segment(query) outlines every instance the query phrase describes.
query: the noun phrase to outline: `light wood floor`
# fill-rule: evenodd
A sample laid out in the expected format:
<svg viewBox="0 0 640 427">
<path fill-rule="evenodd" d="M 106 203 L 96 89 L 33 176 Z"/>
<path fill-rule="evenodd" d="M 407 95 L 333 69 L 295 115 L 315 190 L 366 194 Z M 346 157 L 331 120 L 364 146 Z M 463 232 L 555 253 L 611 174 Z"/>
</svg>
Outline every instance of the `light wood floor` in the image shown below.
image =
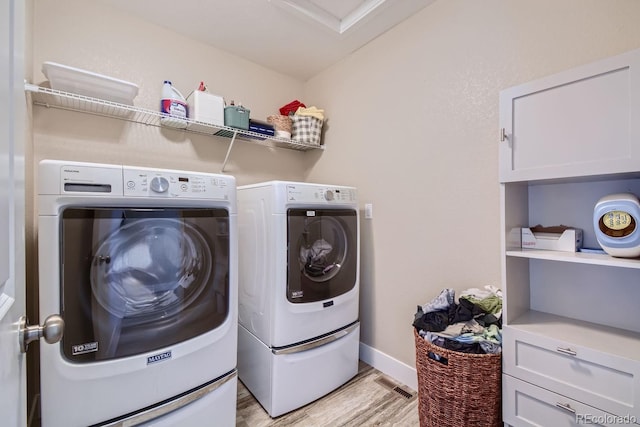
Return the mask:
<svg viewBox="0 0 640 427">
<path fill-rule="evenodd" d="M 358 374 L 349 382 L 328 395 L 299 409 L 276 418 L 272 419 L 240 381 L 238 383 L 237 419 L 236 426 L 242 427 L 290 426 L 311 427 L 326 427 L 397 426 L 407 427 L 419 426 L 417 392 L 393 380 L 365 363 L 360 362 Z"/>
</svg>

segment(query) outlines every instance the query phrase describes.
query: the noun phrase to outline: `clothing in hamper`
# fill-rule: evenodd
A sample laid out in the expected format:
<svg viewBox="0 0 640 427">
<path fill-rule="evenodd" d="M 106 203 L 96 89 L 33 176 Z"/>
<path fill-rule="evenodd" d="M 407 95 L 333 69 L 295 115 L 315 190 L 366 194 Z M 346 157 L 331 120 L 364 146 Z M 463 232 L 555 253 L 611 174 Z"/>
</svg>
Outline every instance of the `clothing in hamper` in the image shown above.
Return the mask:
<svg viewBox="0 0 640 427">
<path fill-rule="evenodd" d="M 413 324 L 421 336 L 438 346 L 452 350 L 469 353 L 482 353 L 493 354 L 501 352 L 501 332 L 502 294 L 500 290 L 490 285 L 482 289 L 473 288 L 463 291 L 457 303 L 455 301 L 455 294 L 453 290 L 445 289 L 433 300 L 417 308 Z M 425 312 L 424 308 L 428 310 L 440 308 L 434 311 Z M 449 297 L 454 301 L 448 306 Z"/>
<path fill-rule="evenodd" d="M 429 302 L 422 306 L 422 310 L 424 313 L 428 313 L 436 311 L 448 310 L 450 306 L 454 305 L 455 301 L 455 291 L 452 289 L 443 289 L 439 295 Z"/>
</svg>

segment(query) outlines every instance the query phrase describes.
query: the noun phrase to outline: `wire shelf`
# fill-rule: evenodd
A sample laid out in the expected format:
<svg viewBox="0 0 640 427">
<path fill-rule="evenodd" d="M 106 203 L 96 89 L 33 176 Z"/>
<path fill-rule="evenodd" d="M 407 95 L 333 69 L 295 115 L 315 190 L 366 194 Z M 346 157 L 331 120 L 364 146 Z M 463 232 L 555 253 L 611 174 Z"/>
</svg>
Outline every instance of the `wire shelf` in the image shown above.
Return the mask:
<svg viewBox="0 0 640 427">
<path fill-rule="evenodd" d="M 48 88 L 26 83 L 25 91 L 30 94 L 34 105 L 74 111 L 118 119 L 136 123 L 173 129 L 190 133 L 219 137 L 233 140 L 238 139 L 251 143 L 264 146 L 291 149 L 301 151 L 317 149 L 323 150 L 325 146 L 308 144 L 290 139 L 268 136 L 246 130 L 225 126 L 217 126 L 189 119 L 184 119 L 187 125 L 186 129 L 178 129 L 174 127 L 163 125 L 161 119 L 167 116 L 159 112 L 142 108 Z"/>
</svg>

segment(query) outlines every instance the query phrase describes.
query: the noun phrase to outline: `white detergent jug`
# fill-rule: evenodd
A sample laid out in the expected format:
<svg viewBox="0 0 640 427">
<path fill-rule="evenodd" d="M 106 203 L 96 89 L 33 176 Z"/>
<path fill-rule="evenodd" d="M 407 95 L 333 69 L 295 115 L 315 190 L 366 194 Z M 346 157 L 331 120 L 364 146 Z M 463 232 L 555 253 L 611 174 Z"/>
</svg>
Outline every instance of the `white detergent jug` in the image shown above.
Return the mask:
<svg viewBox="0 0 640 427">
<path fill-rule="evenodd" d="M 187 128 L 188 109 L 185 97 L 174 87 L 172 85 L 171 81 L 166 80 L 163 84 L 160 110 L 163 115 L 160 120 L 162 125 L 177 128 Z"/>
</svg>

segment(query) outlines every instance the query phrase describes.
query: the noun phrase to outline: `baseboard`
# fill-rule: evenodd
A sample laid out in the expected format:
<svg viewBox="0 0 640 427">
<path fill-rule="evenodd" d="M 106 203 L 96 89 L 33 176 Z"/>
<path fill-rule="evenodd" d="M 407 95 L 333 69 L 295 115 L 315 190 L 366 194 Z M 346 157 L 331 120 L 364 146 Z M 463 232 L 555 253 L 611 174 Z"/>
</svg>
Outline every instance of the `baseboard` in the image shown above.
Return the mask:
<svg viewBox="0 0 640 427">
<path fill-rule="evenodd" d="M 362 361 L 396 380 L 398 382 L 409 387 L 414 390 L 418 390 L 417 377 L 417 372 L 415 368 L 404 363 L 372 347 L 360 342 L 359 349 L 359 356 Z"/>
</svg>

